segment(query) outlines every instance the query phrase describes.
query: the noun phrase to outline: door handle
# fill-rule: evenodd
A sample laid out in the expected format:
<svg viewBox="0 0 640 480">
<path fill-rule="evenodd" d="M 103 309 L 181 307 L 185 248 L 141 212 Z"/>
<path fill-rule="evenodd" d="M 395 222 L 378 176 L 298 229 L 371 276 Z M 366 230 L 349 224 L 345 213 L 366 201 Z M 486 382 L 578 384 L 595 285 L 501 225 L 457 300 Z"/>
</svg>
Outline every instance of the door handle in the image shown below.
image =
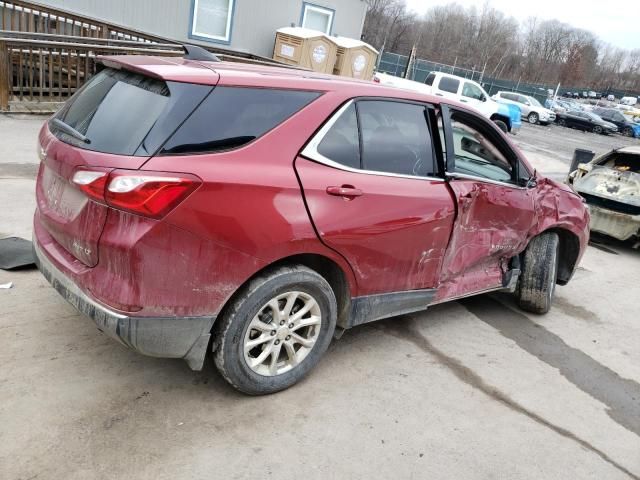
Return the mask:
<svg viewBox="0 0 640 480">
<path fill-rule="evenodd" d="M 440 96 L 443 97 L 444 95 L 440 93 L 435 93 L 436 96 Z"/>
<path fill-rule="evenodd" d="M 344 185 L 340 186 L 330 186 L 326 188 L 327 194 L 335 196 L 340 196 L 346 199 L 352 199 L 359 196 L 363 196 L 363 191 L 350 185 Z"/>
<path fill-rule="evenodd" d="M 464 103 L 468 103 L 468 100 L 462 99 L 459 100 Z"/>
</svg>

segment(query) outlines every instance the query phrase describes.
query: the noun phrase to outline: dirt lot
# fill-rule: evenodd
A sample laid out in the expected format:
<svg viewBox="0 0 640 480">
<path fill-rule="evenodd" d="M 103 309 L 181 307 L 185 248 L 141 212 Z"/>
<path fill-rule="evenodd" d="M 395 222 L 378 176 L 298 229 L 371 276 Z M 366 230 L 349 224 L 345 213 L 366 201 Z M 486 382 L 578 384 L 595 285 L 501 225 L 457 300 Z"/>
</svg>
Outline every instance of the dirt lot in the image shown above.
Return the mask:
<svg viewBox="0 0 640 480">
<path fill-rule="evenodd" d="M 249 398 L 230 389 L 209 363 L 202 373 L 191 372 L 183 361 L 147 358 L 130 352 L 99 333 L 91 322 L 77 314 L 35 271 L 0 272 L 0 283 L 14 281 L 14 288 L 0 291 L 0 475 L 0 479 L 107 479 L 314 478 L 563 479 L 640 479 L 640 331 L 638 301 L 640 290 L 640 253 L 617 243 L 598 248 L 590 247 L 572 283 L 558 289 L 553 311 L 542 317 L 519 312 L 507 295 L 482 296 L 436 307 L 424 313 L 398 317 L 353 329 L 332 345 L 317 369 L 304 381 L 288 391 L 262 398 Z M 14 235 L 30 238 L 30 217 L 34 206 L 35 138 L 41 119 L 0 117 L 0 237 Z M 540 171 L 564 175 L 575 147 L 602 151 L 631 142 L 619 136 L 608 138 L 552 127 L 525 126 L 516 139 Z"/>
</svg>

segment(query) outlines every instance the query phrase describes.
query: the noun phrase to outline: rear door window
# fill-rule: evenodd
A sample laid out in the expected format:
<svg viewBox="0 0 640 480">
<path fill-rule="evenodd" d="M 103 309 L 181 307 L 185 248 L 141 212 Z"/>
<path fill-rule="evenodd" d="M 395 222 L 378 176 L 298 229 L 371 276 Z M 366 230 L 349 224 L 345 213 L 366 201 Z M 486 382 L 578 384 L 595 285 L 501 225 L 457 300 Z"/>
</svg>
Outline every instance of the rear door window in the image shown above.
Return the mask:
<svg viewBox="0 0 640 480">
<path fill-rule="evenodd" d="M 434 164 L 432 143 L 426 118 L 426 112 L 425 107 L 413 104 L 389 101 L 367 101 L 359 101 L 357 105 L 362 139 L 362 168 L 367 170 L 414 176 L 429 176 L 434 174 Z"/>
<path fill-rule="evenodd" d="M 447 77 L 442 77 L 439 82 L 438 88 L 443 91 L 451 93 L 457 93 L 460 83 L 458 79 Z"/>
<path fill-rule="evenodd" d="M 278 125 L 318 97 L 321 93 L 308 91 L 279 89 L 235 87 L 222 87 L 218 86 L 211 93 L 168 141 L 163 148 L 161 154 L 196 154 L 217 152 L 239 147 L 253 141 Z"/>
<path fill-rule="evenodd" d="M 167 82 L 124 70 L 105 69 L 93 77 L 65 105 L 54 117 L 86 137 L 86 141 L 79 140 L 76 136 L 71 135 L 53 121 L 49 121 L 49 127 L 53 134 L 61 140 L 81 148 L 111 154 L 148 156 L 157 150 L 164 141 L 210 91 L 212 86 Z"/>
<path fill-rule="evenodd" d="M 330 160 L 352 168 L 360 168 L 360 160 L 359 139 L 357 118 L 355 104 L 351 103 L 335 122 L 319 144 L 317 148 L 318 153 Z"/>
</svg>

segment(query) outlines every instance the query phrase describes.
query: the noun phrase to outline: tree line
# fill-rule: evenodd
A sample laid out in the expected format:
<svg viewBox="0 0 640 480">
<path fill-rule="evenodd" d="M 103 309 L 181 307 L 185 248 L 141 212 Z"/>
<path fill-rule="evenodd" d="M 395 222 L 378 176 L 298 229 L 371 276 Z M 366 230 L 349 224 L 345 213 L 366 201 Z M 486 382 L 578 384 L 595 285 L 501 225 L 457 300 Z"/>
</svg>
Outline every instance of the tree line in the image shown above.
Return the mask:
<svg viewBox="0 0 640 480">
<path fill-rule="evenodd" d="M 380 50 L 409 55 L 415 44 L 417 58 L 483 71 L 487 76 L 533 83 L 560 84 L 565 88 L 575 87 L 588 88 L 603 92 L 613 89 L 640 93 L 640 48 L 630 50 L 619 48 L 602 41 L 593 33 L 556 20 L 545 20 L 530 18 L 520 23 L 515 19 L 492 7 L 488 1 L 478 8 L 474 6 L 466 8 L 456 3 L 431 7 L 423 17 L 407 10 L 404 0 L 364 0 L 368 5 L 363 31 L 363 40 Z"/>
</svg>

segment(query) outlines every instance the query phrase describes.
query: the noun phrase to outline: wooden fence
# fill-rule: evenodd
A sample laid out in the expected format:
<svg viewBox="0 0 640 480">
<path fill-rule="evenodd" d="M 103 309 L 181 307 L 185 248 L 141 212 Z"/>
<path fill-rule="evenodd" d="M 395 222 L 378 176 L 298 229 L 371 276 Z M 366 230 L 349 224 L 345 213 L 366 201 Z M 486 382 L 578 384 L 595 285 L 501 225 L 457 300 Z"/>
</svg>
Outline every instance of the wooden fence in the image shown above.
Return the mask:
<svg viewBox="0 0 640 480">
<path fill-rule="evenodd" d="M 160 37 L 25 0 L 0 0 L 0 111 L 8 111 L 13 102 L 64 102 L 96 72 L 96 57 L 100 55 L 132 54 L 174 56 L 179 56 L 185 53 L 180 43 Z M 217 55 L 221 60 L 295 68 L 265 57 L 218 47 L 202 46 Z"/>
</svg>

